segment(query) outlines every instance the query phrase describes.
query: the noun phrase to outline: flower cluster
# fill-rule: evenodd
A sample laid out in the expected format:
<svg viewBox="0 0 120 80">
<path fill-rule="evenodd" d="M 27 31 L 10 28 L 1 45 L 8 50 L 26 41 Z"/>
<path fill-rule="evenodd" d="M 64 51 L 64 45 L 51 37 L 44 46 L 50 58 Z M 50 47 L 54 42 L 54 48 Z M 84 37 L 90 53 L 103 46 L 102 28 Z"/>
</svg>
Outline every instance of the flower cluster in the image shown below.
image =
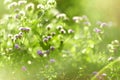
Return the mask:
<svg viewBox="0 0 120 80">
<path fill-rule="evenodd" d="M 113 53 L 119 50 L 120 48 L 120 42 L 117 40 L 115 40 L 110 43 L 112 44 L 108 44 L 108 47 L 107 45 L 109 52 L 111 52 Z"/>
<path fill-rule="evenodd" d="M 55 50 L 55 47 L 53 46 L 49 46 L 51 47 L 47 50 L 37 50 L 37 54 L 42 57 L 44 57 L 49 56 L 50 52 Z"/>
</svg>

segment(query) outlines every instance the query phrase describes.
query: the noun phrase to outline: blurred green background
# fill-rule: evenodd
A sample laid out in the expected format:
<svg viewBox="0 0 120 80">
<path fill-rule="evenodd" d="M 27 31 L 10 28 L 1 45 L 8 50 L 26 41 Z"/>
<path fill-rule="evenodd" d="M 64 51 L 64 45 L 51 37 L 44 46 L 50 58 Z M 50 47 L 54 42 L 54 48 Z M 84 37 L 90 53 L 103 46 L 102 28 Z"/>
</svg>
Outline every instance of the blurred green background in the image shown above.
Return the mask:
<svg viewBox="0 0 120 80">
<path fill-rule="evenodd" d="M 120 20 L 120 14 L 119 16 L 120 12 L 120 5 L 119 7 L 120 0 L 57 0 L 57 4 L 58 4 L 57 8 L 62 12 L 66 13 L 67 15 L 71 17 L 75 15 L 86 15 L 88 16 L 90 20 L 94 22 L 99 20 L 102 21 L 111 21 L 117 26 L 119 26 L 120 25 L 119 20 L 120 22 L 119 18 Z"/>
</svg>

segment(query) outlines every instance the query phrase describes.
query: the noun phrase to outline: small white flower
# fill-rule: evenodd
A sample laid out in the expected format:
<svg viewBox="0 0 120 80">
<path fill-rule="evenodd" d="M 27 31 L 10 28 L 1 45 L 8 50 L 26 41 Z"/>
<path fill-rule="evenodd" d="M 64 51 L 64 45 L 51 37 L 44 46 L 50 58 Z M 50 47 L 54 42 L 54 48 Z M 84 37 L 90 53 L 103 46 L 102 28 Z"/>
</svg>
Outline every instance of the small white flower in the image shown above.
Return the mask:
<svg viewBox="0 0 120 80">
<path fill-rule="evenodd" d="M 102 76 L 107 76 L 107 74 L 105 73 L 103 73 Z"/>
<path fill-rule="evenodd" d="M 14 36 L 12 34 L 8 34 L 8 38 L 12 38 Z"/>
<path fill-rule="evenodd" d="M 12 3 L 8 5 L 8 9 L 12 9 L 10 8 L 17 6 L 17 2 L 12 2 Z"/>
<path fill-rule="evenodd" d="M 52 28 L 52 24 L 51 26 L 50 24 L 46 26 L 46 29 L 49 30 Z"/>
<path fill-rule="evenodd" d="M 56 17 L 57 19 L 61 19 L 62 18 L 64 20 L 68 19 L 67 18 L 66 14 L 62 13 L 60 15 L 59 13 Z"/>
<path fill-rule="evenodd" d="M 34 4 L 32 3 L 30 3 L 26 5 L 26 10 L 30 11 L 28 10 L 34 10 Z"/>
<path fill-rule="evenodd" d="M 73 18 L 73 22 L 74 20 L 77 24 L 78 23 L 83 20 L 83 18 L 79 16 L 74 16 Z"/>
<path fill-rule="evenodd" d="M 28 2 L 25 0 L 22 0 L 18 1 L 18 4 L 19 6 L 23 4 L 26 4 Z"/>
<path fill-rule="evenodd" d="M 59 31 L 63 34 L 65 34 L 67 32 L 63 29 L 62 29 Z"/>
<path fill-rule="evenodd" d="M 22 16 L 25 16 L 26 12 L 25 14 L 25 11 L 21 11 L 18 13 Z"/>
<path fill-rule="evenodd" d="M 68 32 L 70 34 L 75 32 L 71 29 L 69 29 Z"/>
<path fill-rule="evenodd" d="M 114 57 L 110 57 L 109 56 L 108 61 L 110 61 L 114 60 Z"/>
<path fill-rule="evenodd" d="M 118 40 L 115 40 L 111 42 L 113 45 L 119 45 L 120 43 Z"/>
<path fill-rule="evenodd" d="M 58 28 L 57 29 L 59 30 L 63 28 L 64 27 L 60 25 L 56 27 Z"/>
<path fill-rule="evenodd" d="M 100 26 L 100 28 L 106 27 L 107 25 L 107 23 L 101 23 Z"/>
<path fill-rule="evenodd" d="M 38 4 L 37 7 L 39 9 L 44 9 L 44 5 L 40 4 Z"/>
</svg>

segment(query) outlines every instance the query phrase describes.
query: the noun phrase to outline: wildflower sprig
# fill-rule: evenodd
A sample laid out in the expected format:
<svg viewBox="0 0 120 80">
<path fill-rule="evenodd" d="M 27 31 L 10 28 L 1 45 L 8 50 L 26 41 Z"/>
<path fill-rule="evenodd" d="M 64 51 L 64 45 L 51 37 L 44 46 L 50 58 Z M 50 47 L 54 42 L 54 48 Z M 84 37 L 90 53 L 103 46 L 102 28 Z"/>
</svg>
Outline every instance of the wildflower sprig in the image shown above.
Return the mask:
<svg viewBox="0 0 120 80">
<path fill-rule="evenodd" d="M 35 3 L 26 1 L 21 1 L 13 2 L 8 4 L 8 10 L 12 9 L 11 10 L 9 13 L 9 16 L 7 22 L 9 25 L 6 26 L 12 26 L 10 25 L 14 23 L 16 25 L 12 25 L 13 28 L 9 29 L 8 28 L 9 34 L 12 34 L 11 39 L 14 48 L 19 50 L 20 52 L 23 49 L 29 50 L 31 51 L 30 47 L 32 50 L 36 50 L 34 53 L 29 52 L 30 55 L 31 53 L 31 56 L 36 54 L 36 52 L 39 53 L 40 51 L 37 52 L 37 50 L 36 48 L 40 48 L 38 50 L 42 50 L 41 51 L 43 54 L 43 55 L 46 54 L 46 51 L 50 51 L 48 52 L 51 53 L 55 50 L 60 50 L 61 47 L 61 50 L 63 46 L 62 46 L 64 42 L 67 35 L 71 35 L 74 33 L 74 30 L 70 28 L 67 27 L 64 21 L 64 20 L 68 19 L 67 18 L 66 14 L 62 13 L 58 13 L 59 12 L 55 11 L 56 2 L 54 0 L 50 0 L 46 1 L 46 4 L 42 3 L 38 3 L 36 7 Z M 54 12 L 58 14 L 53 14 L 53 12 Z M 17 34 L 15 34 L 11 31 L 13 31 Z M 62 22 L 60 21 L 63 20 Z M 71 36 L 67 36 L 69 37 Z M 23 47 L 24 45 L 24 49 Z"/>
<path fill-rule="evenodd" d="M 120 42 L 117 40 L 112 41 L 110 44 L 107 45 L 109 52 L 114 53 L 118 52 L 120 49 Z"/>
</svg>

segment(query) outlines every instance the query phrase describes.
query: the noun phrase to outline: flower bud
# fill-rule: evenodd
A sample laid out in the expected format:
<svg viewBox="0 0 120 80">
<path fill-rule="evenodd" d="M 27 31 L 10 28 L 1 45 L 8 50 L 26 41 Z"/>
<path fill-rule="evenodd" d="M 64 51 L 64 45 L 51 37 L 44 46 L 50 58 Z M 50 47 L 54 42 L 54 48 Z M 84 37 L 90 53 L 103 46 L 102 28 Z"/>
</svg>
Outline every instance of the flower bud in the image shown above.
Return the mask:
<svg viewBox="0 0 120 80">
<path fill-rule="evenodd" d="M 12 38 L 14 36 L 12 34 L 8 34 L 8 38 Z"/>
<path fill-rule="evenodd" d="M 25 16 L 25 11 L 21 11 L 18 13 L 22 16 Z"/>
<path fill-rule="evenodd" d="M 40 50 L 38 50 L 37 53 L 38 55 L 43 56 L 43 52 Z"/>
<path fill-rule="evenodd" d="M 34 10 L 34 4 L 32 3 L 30 3 L 26 5 L 26 10 L 29 11 Z"/>
<path fill-rule="evenodd" d="M 47 38 L 49 41 L 52 37 L 53 36 L 47 36 Z"/>
<path fill-rule="evenodd" d="M 107 23 L 101 23 L 100 26 L 100 28 L 106 27 L 107 25 Z"/>
<path fill-rule="evenodd" d="M 19 6 L 27 3 L 27 1 L 25 0 L 21 0 L 17 2 L 19 3 L 18 4 Z"/>
<path fill-rule="evenodd" d="M 56 36 L 54 35 L 57 33 L 53 32 L 51 34 L 52 36 Z"/>
<path fill-rule="evenodd" d="M 47 25 L 46 29 L 49 30 L 53 27 L 51 25 Z"/>
<path fill-rule="evenodd" d="M 66 20 L 67 18 L 66 14 L 62 13 L 60 15 L 59 13 L 56 17 L 57 19 L 61 19 Z"/>
<path fill-rule="evenodd" d="M 76 16 L 74 16 L 73 19 L 74 22 L 75 20 L 75 23 L 78 23 L 83 20 L 82 17 Z"/>
<path fill-rule="evenodd" d="M 20 9 L 19 10 L 18 8 L 14 10 L 15 13 L 19 13 Z"/>
<path fill-rule="evenodd" d="M 21 47 L 17 44 L 15 44 L 15 48 L 18 49 Z"/>
<path fill-rule="evenodd" d="M 14 17 L 14 19 L 21 19 L 21 18 L 20 14 L 15 14 Z"/>
<path fill-rule="evenodd" d="M 13 36 L 17 39 L 19 38 L 19 34 L 15 34 L 17 35 Z"/>
<path fill-rule="evenodd" d="M 44 9 L 44 5 L 40 4 L 38 4 L 37 7 L 37 9 Z"/>
<path fill-rule="evenodd" d="M 56 27 L 58 28 L 56 29 L 60 30 L 64 27 L 60 25 Z"/>
<path fill-rule="evenodd" d="M 25 28 L 25 31 L 28 32 L 30 31 L 30 28 Z"/>
<path fill-rule="evenodd" d="M 24 33 L 20 32 L 19 31 L 19 35 L 22 35 Z"/>
<path fill-rule="evenodd" d="M 101 33 L 101 30 L 98 28 L 94 28 L 94 32 L 99 33 Z"/>
<path fill-rule="evenodd" d="M 71 29 L 69 29 L 68 32 L 70 34 L 75 32 Z"/>
<path fill-rule="evenodd" d="M 44 42 L 48 42 L 48 38 L 44 38 L 43 41 Z"/>
<path fill-rule="evenodd" d="M 56 49 L 55 48 L 54 46 L 50 46 L 50 50 L 52 51 Z"/>
<path fill-rule="evenodd" d="M 65 34 L 67 32 L 63 29 L 62 29 L 59 31 L 63 34 Z"/>
<path fill-rule="evenodd" d="M 12 3 L 8 5 L 8 9 L 10 9 L 17 6 L 17 2 L 12 2 Z"/>
<path fill-rule="evenodd" d="M 114 59 L 114 57 L 110 57 L 109 56 L 108 61 L 113 61 Z"/>
<path fill-rule="evenodd" d="M 29 32 L 30 30 L 30 28 L 26 27 L 20 27 L 19 30 L 23 32 Z"/>
</svg>

